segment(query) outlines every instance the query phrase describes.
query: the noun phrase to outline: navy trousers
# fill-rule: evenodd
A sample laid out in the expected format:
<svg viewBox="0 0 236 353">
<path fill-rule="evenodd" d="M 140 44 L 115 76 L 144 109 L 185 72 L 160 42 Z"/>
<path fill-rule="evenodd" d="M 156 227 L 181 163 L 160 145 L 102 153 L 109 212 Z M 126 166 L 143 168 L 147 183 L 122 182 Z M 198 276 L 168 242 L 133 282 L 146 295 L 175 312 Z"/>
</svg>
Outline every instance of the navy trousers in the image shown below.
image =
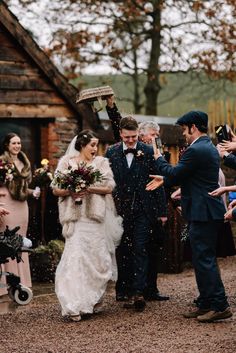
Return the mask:
<svg viewBox="0 0 236 353">
<path fill-rule="evenodd" d="M 205 222 L 193 221 L 189 223 L 189 235 L 192 252 L 192 260 L 199 292 L 198 305 L 200 309 L 210 309 L 216 311 L 224 311 L 229 306 L 225 292 L 224 286 L 222 281 L 220 275 L 217 263 L 216 254 L 217 230 L 221 221 L 211 221 Z"/>
<path fill-rule="evenodd" d="M 124 294 L 130 295 L 143 294 L 144 288 L 146 287 L 147 283 L 148 258 L 147 247 L 149 239 L 150 229 L 150 221 L 143 211 L 133 214 L 125 215 L 123 221 L 124 231 L 121 242 L 117 250 L 118 279 L 116 285 L 116 290 L 117 294 L 126 295 Z"/>
</svg>

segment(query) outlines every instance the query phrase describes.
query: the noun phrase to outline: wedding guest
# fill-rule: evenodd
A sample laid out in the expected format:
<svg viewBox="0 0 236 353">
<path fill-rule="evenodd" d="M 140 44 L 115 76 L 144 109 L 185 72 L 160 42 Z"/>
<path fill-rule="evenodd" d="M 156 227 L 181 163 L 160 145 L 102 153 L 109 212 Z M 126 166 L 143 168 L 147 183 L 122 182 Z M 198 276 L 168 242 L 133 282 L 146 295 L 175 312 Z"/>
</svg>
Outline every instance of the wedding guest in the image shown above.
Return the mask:
<svg viewBox="0 0 236 353">
<path fill-rule="evenodd" d="M 209 193 L 210 195 L 215 197 L 224 195 L 226 192 L 233 191 L 235 192 L 236 190 L 236 184 L 228 186 L 223 185 Z M 228 209 L 225 214 L 224 217 L 225 220 L 235 220 L 236 213 L 236 209 L 234 209 L 234 203 L 236 206 L 236 200 L 234 200 L 229 204 Z"/>
<path fill-rule="evenodd" d="M 151 229 L 150 236 L 150 240 L 148 246 L 148 252 L 149 256 L 148 261 L 148 266 L 147 285 L 144 292 L 144 298 L 148 301 L 162 301 L 169 300 L 169 296 L 161 295 L 157 286 L 158 266 L 158 262 L 160 255 L 160 248 L 163 247 L 164 241 L 164 236 L 165 232 L 163 227 L 166 225 L 167 219 L 167 202 L 164 188 L 159 188 L 155 190 L 156 202 L 156 218 L 152 219 Z M 144 143 L 152 146 L 152 140 L 160 136 L 160 126 L 156 122 L 152 121 L 146 121 L 139 124 L 139 140 Z"/>
<path fill-rule="evenodd" d="M 157 286 L 158 261 L 160 256 L 160 249 L 163 245 L 165 232 L 163 228 L 167 220 L 167 202 L 164 188 L 156 189 L 156 205 L 154 207 L 156 211 L 156 217 L 153 217 L 150 232 L 148 247 L 148 266 L 147 283 L 144 292 L 144 298 L 149 301 L 159 301 L 168 300 L 170 296 L 161 295 Z M 121 141 L 119 124 L 122 117 L 120 114 L 116 105 L 114 96 L 109 96 L 106 100 L 107 104 L 106 109 L 112 124 L 113 133 L 116 141 Z M 150 121 L 139 123 L 139 140 L 144 143 L 152 146 L 152 139 L 159 136 L 160 132 L 160 127 L 156 122 Z M 127 295 L 117 293 L 116 298 L 119 301 L 128 300 Z"/>
<path fill-rule="evenodd" d="M 124 303 L 124 307 L 129 308 L 133 308 L 138 311 L 144 310 L 146 303 L 143 295 L 146 287 L 148 266 L 148 252 L 147 250 L 152 220 L 156 218 L 156 199 L 154 194 L 146 192 L 145 186 L 149 179 L 149 175 L 152 171 L 156 170 L 152 147 L 138 141 L 138 123 L 132 116 L 124 117 L 120 121 L 120 136 L 122 141 L 108 148 L 106 155 L 109 158 L 114 175 L 116 186 L 113 192 L 113 196 L 116 206 L 117 211 L 123 218 L 124 232 L 122 236 L 121 243 L 117 249 L 118 279 L 116 285 L 116 297 L 130 298 L 129 302 Z"/>
<path fill-rule="evenodd" d="M 196 318 L 200 322 L 210 322 L 231 317 L 232 315 L 217 265 L 216 253 L 217 231 L 224 218 L 225 208 L 221 197 L 213 197 L 208 194 L 217 188 L 220 162 L 218 152 L 207 135 L 208 117 L 206 113 L 198 111 L 191 111 L 178 119 L 177 124 L 182 127 L 183 134 L 189 146 L 176 166 L 171 166 L 165 161 L 160 152 L 154 144 L 154 155 L 159 172 L 164 177 L 156 176 L 147 186 L 147 190 L 153 190 L 160 185 L 166 184 L 173 185 L 180 185 L 181 189 L 181 206 L 184 218 L 188 221 L 188 226 L 189 236 L 192 252 L 192 260 L 198 288 L 200 295 L 197 301 L 198 308 L 197 310 L 185 313 L 184 318 Z"/>
<path fill-rule="evenodd" d="M 14 133 L 9 133 L 3 138 L 2 148 L 2 152 L 0 159 L 5 162 L 14 164 L 13 178 L 6 181 L 6 183 L 0 186 L 0 201 L 3 202 L 9 212 L 1 220 L 0 227 L 0 231 L 4 231 L 6 227 L 13 228 L 20 226 L 19 234 L 26 238 L 26 236 L 28 225 L 28 212 L 29 214 L 27 199 L 29 196 L 34 194 L 35 197 L 39 197 L 39 193 L 35 194 L 33 190 L 28 187 L 31 180 L 31 167 L 30 162 L 24 152 L 21 150 L 22 146 L 20 137 Z M 9 259 L 9 262 L 3 265 L 5 271 L 12 272 L 20 277 L 22 284 L 28 287 L 32 287 L 28 256 L 28 253 L 22 253 L 22 261 L 18 263 L 14 260 Z M 7 293 L 7 288 L 0 288 L 0 294 L 2 295 Z M 1 282 L 5 281 L 2 277 Z"/>
<path fill-rule="evenodd" d="M 98 147 L 98 139 L 94 133 L 88 130 L 83 130 L 74 138 L 69 146 L 67 151 L 58 164 L 57 171 L 63 172 L 69 168 L 78 169 L 79 164 L 82 162 L 99 170 L 103 174 L 103 179 L 101 182 L 91 186 L 84 191 L 77 193 L 64 189 L 53 186 L 53 191 L 54 195 L 58 196 L 59 216 L 60 222 L 62 226 L 62 233 L 65 239 L 65 248 L 59 264 L 56 271 L 55 284 L 55 290 L 62 309 L 62 315 L 67 316 L 74 321 L 80 321 L 83 315 L 93 313 L 101 302 L 106 289 L 107 285 L 110 280 L 116 280 L 117 272 L 115 257 L 115 248 L 119 243 L 123 230 L 121 217 L 117 216 L 114 203 L 111 194 L 115 184 L 108 160 L 100 156 L 96 156 Z M 79 196 L 82 200 L 82 204 L 78 205 L 74 202 Z"/>
<path fill-rule="evenodd" d="M 231 128 L 229 128 L 229 136 L 231 140 L 232 141 L 225 141 L 225 140 L 221 143 L 218 144 L 217 147 L 220 157 L 223 159 L 224 165 L 230 168 L 235 169 L 236 169 L 236 136 L 233 132 Z"/>
</svg>

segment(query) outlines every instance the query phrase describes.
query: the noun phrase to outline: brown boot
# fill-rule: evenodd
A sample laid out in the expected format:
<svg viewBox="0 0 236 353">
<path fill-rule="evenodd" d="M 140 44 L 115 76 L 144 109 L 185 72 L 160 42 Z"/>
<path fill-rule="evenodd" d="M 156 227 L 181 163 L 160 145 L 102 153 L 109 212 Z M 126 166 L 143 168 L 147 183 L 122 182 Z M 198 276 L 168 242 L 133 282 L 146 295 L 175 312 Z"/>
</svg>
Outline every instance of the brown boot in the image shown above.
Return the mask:
<svg viewBox="0 0 236 353">
<path fill-rule="evenodd" d="M 209 322 L 213 322 L 217 320 L 221 320 L 226 319 L 232 317 L 232 312 L 229 307 L 222 311 L 214 311 L 212 310 L 204 314 L 198 316 L 197 319 L 200 322 L 204 322 L 202 323 Z"/>
<path fill-rule="evenodd" d="M 197 309 L 197 310 L 184 313 L 183 316 L 186 318 L 196 318 L 201 315 L 205 314 L 211 310 L 209 309 Z"/>
</svg>

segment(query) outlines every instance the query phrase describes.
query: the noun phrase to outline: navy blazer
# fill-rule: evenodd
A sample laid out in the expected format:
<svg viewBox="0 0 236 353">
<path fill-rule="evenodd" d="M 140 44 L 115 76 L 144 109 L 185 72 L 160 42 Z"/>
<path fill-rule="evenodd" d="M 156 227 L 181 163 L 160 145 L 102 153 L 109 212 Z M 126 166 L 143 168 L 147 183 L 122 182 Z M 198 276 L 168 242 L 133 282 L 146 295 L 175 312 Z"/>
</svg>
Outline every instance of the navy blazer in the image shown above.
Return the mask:
<svg viewBox="0 0 236 353">
<path fill-rule="evenodd" d="M 128 198 L 129 194 L 133 196 L 135 192 L 141 201 L 142 207 L 148 217 L 154 221 L 158 217 L 163 216 L 167 213 L 162 211 L 166 209 L 165 200 L 165 193 L 163 187 L 160 193 L 160 197 L 158 200 L 156 193 L 145 190 L 147 184 L 150 180 L 149 174 L 157 174 L 157 167 L 153 155 L 153 148 L 139 141 L 137 143 L 137 154 L 134 158 L 129 169 L 126 157 L 123 151 L 123 144 L 121 142 L 109 147 L 106 153 L 106 157 L 109 158 L 111 167 L 113 172 L 116 185 L 115 189 L 113 191 L 113 195 L 117 210 L 119 214 L 123 215 L 124 212 L 129 212 L 129 210 L 124 210 L 124 201 Z M 160 203 L 161 199 L 163 203 Z"/>
<path fill-rule="evenodd" d="M 208 193 L 219 187 L 218 183 L 220 160 L 218 152 L 208 136 L 202 136 L 186 149 L 181 158 L 178 164 L 174 167 L 170 165 L 161 157 L 156 160 L 157 167 L 160 174 L 166 177 L 164 184 L 169 186 L 174 185 L 181 185 L 181 202 L 183 217 L 188 221 L 197 221 L 220 220 L 224 219 L 225 207 L 221 197 L 211 197 Z"/>
</svg>

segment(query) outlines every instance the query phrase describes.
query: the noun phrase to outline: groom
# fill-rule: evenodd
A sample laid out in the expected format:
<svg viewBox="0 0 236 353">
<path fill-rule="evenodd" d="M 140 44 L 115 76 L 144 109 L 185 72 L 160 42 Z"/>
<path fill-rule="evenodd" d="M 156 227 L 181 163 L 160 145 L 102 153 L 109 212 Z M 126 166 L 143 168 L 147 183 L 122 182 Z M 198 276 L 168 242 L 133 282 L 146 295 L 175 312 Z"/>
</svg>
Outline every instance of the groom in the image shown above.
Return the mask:
<svg viewBox="0 0 236 353">
<path fill-rule="evenodd" d="M 131 298 L 130 302 L 126 303 L 124 307 L 133 307 L 138 311 L 144 310 L 146 304 L 144 299 L 143 294 L 147 281 L 148 259 L 147 248 L 152 220 L 156 215 L 156 204 L 155 195 L 146 191 L 145 188 L 149 179 L 149 175 L 155 173 L 156 169 L 152 147 L 138 141 L 138 123 L 133 117 L 130 116 L 120 119 L 120 136 L 122 141 L 110 147 L 106 154 L 110 161 L 111 167 L 113 171 L 116 185 L 113 195 L 118 214 L 123 217 L 123 221 L 124 231 L 121 242 L 117 250 L 118 279 L 116 286 L 116 295 Z"/>
</svg>

